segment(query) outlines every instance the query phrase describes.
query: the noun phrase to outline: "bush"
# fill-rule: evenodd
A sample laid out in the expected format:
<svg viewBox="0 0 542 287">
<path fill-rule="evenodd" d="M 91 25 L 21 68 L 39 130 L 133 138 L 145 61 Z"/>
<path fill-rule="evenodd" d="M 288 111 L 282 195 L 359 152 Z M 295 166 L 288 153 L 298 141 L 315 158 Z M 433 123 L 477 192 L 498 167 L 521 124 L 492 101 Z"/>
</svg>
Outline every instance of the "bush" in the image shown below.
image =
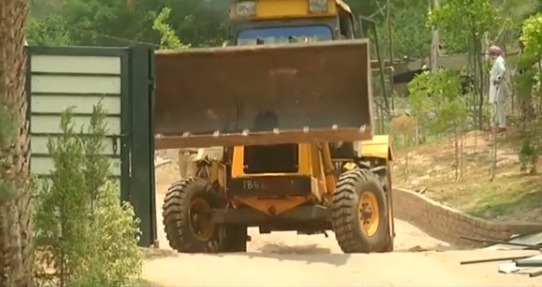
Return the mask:
<svg viewBox="0 0 542 287">
<path fill-rule="evenodd" d="M 521 55 L 518 67 L 524 71 L 520 75 L 516 76 L 517 84 L 517 89 L 520 95 L 520 101 L 522 112 L 523 143 L 519 151 L 519 158 L 521 166 L 521 170 L 533 175 L 539 172 L 537 168 L 539 160 L 542 155 L 542 137 L 540 133 L 540 127 L 542 124 L 542 92 L 540 89 L 540 80 L 542 77 L 542 13 L 538 13 L 525 20 L 522 26 L 522 33 L 521 40 L 525 46 L 525 53 Z"/>
<path fill-rule="evenodd" d="M 50 139 L 47 146 L 54 161 L 54 169 L 50 174 L 50 180 L 43 181 L 36 200 L 35 220 L 36 278 L 39 285 L 80 287 L 107 286 L 131 286 L 140 274 L 142 263 L 142 255 L 137 245 L 139 231 L 132 207 L 127 203 L 120 204 L 118 186 L 109 179 L 109 162 L 106 156 L 101 155 L 106 130 L 105 113 L 100 102 L 94 109 L 90 125 L 79 133 L 75 131 L 71 113 L 73 109 L 68 109 L 61 118 L 61 127 L 63 135 L 55 139 Z"/>
<path fill-rule="evenodd" d="M 461 92 L 460 78 L 453 71 L 442 69 L 429 73 L 425 73 L 417 76 L 407 85 L 410 93 L 410 102 L 414 115 L 418 123 L 424 123 L 420 128 L 439 136 L 449 134 L 454 135 L 455 163 L 455 178 L 459 179 L 462 175 L 463 160 L 462 155 L 463 144 L 462 135 L 468 125 L 468 112 L 465 97 Z"/>
</svg>

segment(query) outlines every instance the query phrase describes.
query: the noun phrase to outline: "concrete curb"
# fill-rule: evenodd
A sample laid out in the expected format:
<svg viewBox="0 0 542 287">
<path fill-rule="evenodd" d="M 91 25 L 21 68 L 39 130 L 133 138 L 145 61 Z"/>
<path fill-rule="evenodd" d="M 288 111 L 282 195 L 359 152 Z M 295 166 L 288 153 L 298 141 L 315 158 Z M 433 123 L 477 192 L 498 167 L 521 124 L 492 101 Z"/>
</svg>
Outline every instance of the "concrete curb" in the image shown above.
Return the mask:
<svg viewBox="0 0 542 287">
<path fill-rule="evenodd" d="M 465 236 L 497 240 L 504 240 L 508 239 L 515 234 L 524 234 L 533 232 L 542 231 L 542 224 L 538 223 L 520 223 L 516 222 L 504 223 L 496 223 L 486 220 L 474 217 L 457 210 L 441 204 L 424 196 L 410 190 L 399 188 L 393 188 L 394 208 L 394 213 L 396 218 L 406 221 L 416 226 L 435 238 L 454 244 L 469 245 L 473 243 L 459 238 L 461 235 Z"/>
</svg>

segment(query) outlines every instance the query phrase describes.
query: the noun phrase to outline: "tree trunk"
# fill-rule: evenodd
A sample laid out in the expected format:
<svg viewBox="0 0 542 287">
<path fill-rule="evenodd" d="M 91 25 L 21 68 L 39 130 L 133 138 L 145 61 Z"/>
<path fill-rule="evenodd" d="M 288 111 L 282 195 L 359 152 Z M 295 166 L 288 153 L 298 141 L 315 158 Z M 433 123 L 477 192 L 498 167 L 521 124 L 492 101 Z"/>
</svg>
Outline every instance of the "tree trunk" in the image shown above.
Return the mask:
<svg viewBox="0 0 542 287">
<path fill-rule="evenodd" d="M 477 87 L 476 91 L 478 95 L 478 114 L 477 121 L 478 129 L 482 129 L 484 125 L 483 126 L 484 114 L 484 92 L 485 78 L 484 59 L 482 55 L 483 51 L 481 48 L 481 41 L 475 33 L 472 33 L 472 38 L 474 50 L 475 69 L 476 77 L 475 76 Z"/>
<path fill-rule="evenodd" d="M 430 62 L 431 71 L 436 72 L 438 69 L 439 48 L 440 46 L 440 33 L 439 29 L 435 28 L 434 27 L 432 31 L 431 44 L 431 64 Z M 440 0 L 433 0 L 430 4 L 431 10 L 435 10 L 440 8 Z"/>
<path fill-rule="evenodd" d="M 0 192 L 8 190 L 12 193 L 10 197 L 4 197 L 0 204 L 0 286 L 21 287 L 32 286 L 32 265 L 31 238 L 32 234 L 31 215 L 31 197 L 29 179 L 29 124 L 27 120 L 27 101 L 25 88 L 26 76 L 26 58 L 24 48 L 25 39 L 24 34 L 25 23 L 28 10 L 27 0 L 2 0 L 0 7 L 0 38 L 2 42 L 0 46 L 0 108 L 5 116 L 1 118 L 4 126 L 11 124 L 13 133 L 0 132 L 0 186 Z"/>
</svg>

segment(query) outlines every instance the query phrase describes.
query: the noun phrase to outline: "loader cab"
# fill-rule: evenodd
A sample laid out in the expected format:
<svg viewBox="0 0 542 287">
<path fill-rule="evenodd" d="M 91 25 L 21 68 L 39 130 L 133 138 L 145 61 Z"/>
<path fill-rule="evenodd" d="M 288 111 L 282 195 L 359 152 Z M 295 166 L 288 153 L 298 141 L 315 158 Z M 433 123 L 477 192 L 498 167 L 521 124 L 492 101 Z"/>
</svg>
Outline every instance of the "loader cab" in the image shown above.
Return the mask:
<svg viewBox="0 0 542 287">
<path fill-rule="evenodd" d="M 329 41 L 354 38 L 356 27 L 355 21 L 349 7 L 340 0 L 296 0 L 286 1 L 264 0 L 254 0 L 248 1 L 233 1 L 230 10 L 230 16 L 232 37 L 231 42 L 238 46 L 255 45 L 299 43 Z"/>
<path fill-rule="evenodd" d="M 264 27 L 248 27 L 241 30 L 236 34 L 235 44 L 238 46 L 275 44 L 302 43 L 325 41 L 330 41 L 334 39 L 333 32 L 329 26 L 325 25 L 310 25 L 306 26 L 286 26 Z"/>
</svg>

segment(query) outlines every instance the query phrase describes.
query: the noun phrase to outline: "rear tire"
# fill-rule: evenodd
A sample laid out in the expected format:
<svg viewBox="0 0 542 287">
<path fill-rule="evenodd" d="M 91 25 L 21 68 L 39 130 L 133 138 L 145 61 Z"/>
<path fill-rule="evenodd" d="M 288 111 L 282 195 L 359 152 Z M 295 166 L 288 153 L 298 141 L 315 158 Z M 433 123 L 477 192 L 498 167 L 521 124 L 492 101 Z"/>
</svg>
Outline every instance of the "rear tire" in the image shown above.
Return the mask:
<svg viewBox="0 0 542 287">
<path fill-rule="evenodd" d="M 390 212 L 389 208 L 393 208 L 388 205 L 387 209 L 388 213 L 388 217 L 389 227 L 388 225 L 389 231 L 389 240 L 384 252 L 393 252 L 394 250 L 394 242 L 395 236 L 394 223 L 393 212 Z M 385 189 L 386 193 L 392 193 L 391 182 L 391 181 L 388 175 L 384 180 L 385 183 L 386 181 Z M 391 220 L 390 220 L 389 216 L 391 213 Z M 388 168 L 389 170 L 389 165 Z"/>
<path fill-rule="evenodd" d="M 186 253 L 213 253 L 219 251 L 218 232 L 218 226 L 211 224 L 211 213 L 213 208 L 218 208 L 219 206 L 213 196 L 216 193 L 211 184 L 204 179 L 192 177 L 188 179 L 179 181 L 170 186 L 166 195 L 163 206 L 163 222 L 167 240 L 168 240 L 170 247 L 179 252 Z"/>
<path fill-rule="evenodd" d="M 221 227 L 220 246 L 220 252 L 228 253 L 245 252 L 247 251 L 247 241 L 248 235 L 247 230 L 247 226 L 239 225 L 230 225 Z"/>
<path fill-rule="evenodd" d="M 337 183 L 337 187 L 333 196 L 332 217 L 332 228 L 335 233 L 336 239 L 341 249 L 345 253 L 360 253 L 383 252 L 393 250 L 393 239 L 390 233 L 386 196 L 384 189 L 377 176 L 370 171 L 365 169 L 355 169 L 357 170 L 347 171 L 340 176 Z"/>
</svg>

